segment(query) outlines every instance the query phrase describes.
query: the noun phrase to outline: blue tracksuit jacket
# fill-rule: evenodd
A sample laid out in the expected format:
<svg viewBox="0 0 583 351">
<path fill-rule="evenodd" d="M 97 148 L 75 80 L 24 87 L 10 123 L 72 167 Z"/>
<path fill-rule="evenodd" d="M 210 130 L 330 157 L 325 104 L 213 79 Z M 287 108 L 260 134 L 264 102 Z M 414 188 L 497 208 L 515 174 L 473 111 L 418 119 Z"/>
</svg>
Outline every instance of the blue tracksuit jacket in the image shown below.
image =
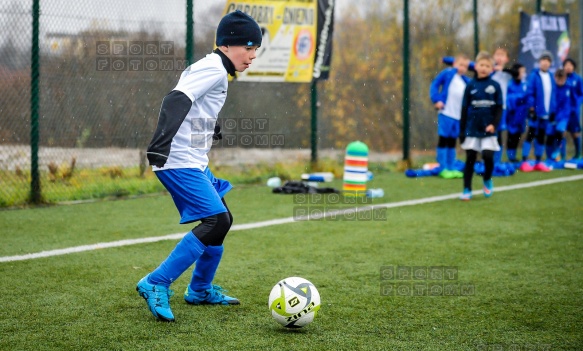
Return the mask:
<svg viewBox="0 0 583 351">
<path fill-rule="evenodd" d="M 536 116 L 540 117 L 547 116 L 547 117 L 552 113 L 556 113 L 556 86 L 554 76 L 549 72 L 551 84 L 551 92 L 550 107 L 548 111 L 546 110 L 544 102 L 544 93 L 542 81 L 539 72 L 541 70 L 537 68 L 532 71 L 528 77 L 527 82 L 528 108 L 534 107 Z"/>
</svg>

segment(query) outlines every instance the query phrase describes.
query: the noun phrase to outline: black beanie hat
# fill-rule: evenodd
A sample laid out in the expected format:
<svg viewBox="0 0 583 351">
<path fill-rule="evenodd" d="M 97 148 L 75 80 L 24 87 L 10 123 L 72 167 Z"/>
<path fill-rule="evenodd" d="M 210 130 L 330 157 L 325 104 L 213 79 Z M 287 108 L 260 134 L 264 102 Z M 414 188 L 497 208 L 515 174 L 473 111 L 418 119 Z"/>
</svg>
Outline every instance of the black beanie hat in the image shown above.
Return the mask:
<svg viewBox="0 0 583 351">
<path fill-rule="evenodd" d="M 237 45 L 244 46 L 260 46 L 262 41 L 262 33 L 260 27 L 254 19 L 248 15 L 238 10 L 237 10 L 224 16 L 219 23 L 216 34 L 216 45 L 219 46 Z"/>
</svg>

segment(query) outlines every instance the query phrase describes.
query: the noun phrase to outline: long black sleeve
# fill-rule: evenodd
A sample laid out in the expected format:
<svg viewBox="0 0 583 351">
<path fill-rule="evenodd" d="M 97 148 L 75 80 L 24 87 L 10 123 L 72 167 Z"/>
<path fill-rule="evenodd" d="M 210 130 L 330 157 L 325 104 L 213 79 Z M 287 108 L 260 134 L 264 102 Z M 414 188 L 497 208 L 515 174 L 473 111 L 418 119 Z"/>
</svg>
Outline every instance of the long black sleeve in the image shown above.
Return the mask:
<svg viewBox="0 0 583 351">
<path fill-rule="evenodd" d="M 192 106 L 192 102 L 189 97 L 180 91 L 174 90 L 164 97 L 160 110 L 157 128 L 147 149 L 147 155 L 150 165 L 159 167 L 163 167 L 168 158 L 172 141 Z"/>
<path fill-rule="evenodd" d="M 502 117 L 503 109 L 501 105 L 495 105 L 493 108 L 493 113 L 494 119 L 492 124 L 493 124 L 496 129 L 500 122 Z"/>
<path fill-rule="evenodd" d="M 471 83 L 469 83 L 466 87 L 463 98 L 460 122 L 460 135 L 459 135 L 462 140 L 465 139 L 466 133 L 466 129 L 468 113 L 469 101 L 471 88 L 470 87 Z"/>
</svg>

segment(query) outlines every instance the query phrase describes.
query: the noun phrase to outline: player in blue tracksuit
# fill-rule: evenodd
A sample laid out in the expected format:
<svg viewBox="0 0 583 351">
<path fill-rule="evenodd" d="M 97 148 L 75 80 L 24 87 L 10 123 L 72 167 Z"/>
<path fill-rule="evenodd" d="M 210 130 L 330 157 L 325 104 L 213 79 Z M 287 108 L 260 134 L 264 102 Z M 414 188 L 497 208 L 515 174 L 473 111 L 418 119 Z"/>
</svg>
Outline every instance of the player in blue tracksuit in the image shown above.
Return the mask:
<svg viewBox="0 0 583 351">
<path fill-rule="evenodd" d="M 549 71 L 552 61 L 552 54 L 548 51 L 544 51 L 539 58 L 539 68 L 532 71 L 527 80 L 527 89 L 529 113 L 529 117 L 528 122 L 529 126 L 526 138 L 523 144 L 522 155 L 523 161 L 519 169 L 524 172 L 538 171 L 549 172 L 550 168 L 545 165 L 542 161 L 542 157 L 544 152 L 547 126 L 549 122 L 554 122 L 556 110 L 556 86 L 553 76 Z M 533 168 L 527 161 L 533 140 L 534 140 L 536 164 Z"/>
<path fill-rule="evenodd" d="M 438 112 L 438 131 L 437 160 L 442 169 L 440 176 L 447 178 L 454 178 L 462 176 L 461 172 L 454 171 L 453 168 L 456 157 L 456 141 L 459 135 L 459 122 L 461 115 L 461 105 L 464 91 L 469 78 L 464 75 L 467 72 L 469 60 L 466 55 L 460 54 L 455 57 L 453 67 L 447 68 L 440 72 L 432 82 L 430 88 L 430 98 Z"/>
<path fill-rule="evenodd" d="M 548 159 L 555 159 L 558 155 L 560 151 L 561 145 L 564 139 L 565 133 L 571 112 L 570 97 L 571 91 L 570 87 L 566 84 L 567 77 L 564 69 L 559 69 L 555 71 L 556 93 L 556 114 L 555 121 L 549 123 L 546 133 L 547 134 L 546 155 Z"/>
<path fill-rule="evenodd" d="M 463 140 L 461 147 L 466 151 L 466 162 L 464 170 L 464 185 L 461 200 L 470 200 L 472 196 L 472 180 L 477 154 L 481 152 L 485 167 L 483 175 L 483 192 L 486 198 L 493 195 L 493 183 L 491 178 L 494 167 L 494 152 L 501 150 L 497 140 L 496 126 L 499 125 L 502 114 L 503 101 L 501 87 L 490 76 L 493 70 L 494 60 L 488 52 L 479 52 L 475 62 L 476 78 L 469 82 L 464 93 L 460 124 L 460 139 Z"/>
<path fill-rule="evenodd" d="M 521 137 L 525 130 L 526 120 L 528 116 L 527 95 L 526 83 L 525 79 L 526 75 L 526 69 L 521 63 L 516 63 L 511 67 L 510 72 L 513 78 L 508 85 L 506 104 L 506 124 L 508 133 L 507 140 L 507 157 L 509 161 L 515 163 L 520 161 L 517 158 L 517 150 Z"/>
<path fill-rule="evenodd" d="M 567 131 L 571 134 L 575 148 L 575 158 L 579 158 L 581 155 L 581 132 L 580 111 L 581 105 L 583 102 L 583 79 L 575 71 L 577 66 L 575 61 L 568 57 L 563 63 L 563 67 L 567 75 L 567 80 L 566 84 L 570 89 L 570 100 L 571 110 L 567 127 Z M 561 150 L 563 158 L 566 158 L 566 151 Z M 562 145 L 566 147 L 566 140 Z"/>
<path fill-rule="evenodd" d="M 149 309 L 156 319 L 164 321 L 175 321 L 169 302 L 171 294 L 169 286 L 196 261 L 191 280 L 184 294 L 184 299 L 188 304 L 239 305 L 238 299 L 225 295 L 223 289 L 212 283 L 224 251 L 223 242 L 231 226 L 233 218 L 223 198 L 232 187 L 228 181 L 215 178 L 208 166 L 208 156 L 213 140 L 221 139 L 220 127 L 216 124 L 218 115 L 226 100 L 228 87 L 228 76 L 245 71 L 256 57 L 256 52 L 262 41 L 262 30 L 252 17 L 238 10 L 225 15 L 221 20 L 216 31 L 216 49 L 183 71 L 175 88 L 163 99 L 156 130 L 147 150 L 147 157 L 157 177 L 171 195 L 180 215 L 180 224 L 201 222 L 188 232 L 159 266 L 140 280 L 136 287 L 139 295 L 145 299 Z"/>
</svg>

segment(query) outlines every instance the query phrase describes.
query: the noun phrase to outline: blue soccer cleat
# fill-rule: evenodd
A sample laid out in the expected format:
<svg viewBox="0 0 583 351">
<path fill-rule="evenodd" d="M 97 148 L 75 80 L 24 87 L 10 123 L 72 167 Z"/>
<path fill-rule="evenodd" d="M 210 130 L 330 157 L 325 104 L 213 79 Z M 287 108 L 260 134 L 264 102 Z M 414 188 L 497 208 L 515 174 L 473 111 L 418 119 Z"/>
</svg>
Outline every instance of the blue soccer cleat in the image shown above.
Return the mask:
<svg viewBox="0 0 583 351">
<path fill-rule="evenodd" d="M 169 299 L 173 294 L 172 290 L 160 285 L 155 285 L 148 283 L 149 274 L 138 282 L 136 289 L 140 296 L 145 299 L 151 312 L 155 318 L 162 321 L 173 322 L 175 319 L 169 305 Z"/>
<path fill-rule="evenodd" d="M 240 301 L 238 299 L 222 294 L 227 290 L 223 290 L 220 286 L 216 285 L 212 285 L 210 289 L 199 291 L 193 291 L 189 285 L 186 289 L 184 296 L 185 301 L 189 304 L 199 305 L 204 304 L 236 305 L 240 304 Z"/>
<path fill-rule="evenodd" d="M 462 195 L 459 198 L 460 200 L 465 201 L 469 201 L 472 197 L 472 191 L 470 189 L 466 188 L 463 191 Z"/>
<path fill-rule="evenodd" d="M 491 180 L 486 181 L 484 181 L 483 192 L 485 197 L 488 198 L 492 196 L 494 191 L 492 178 Z"/>
</svg>

